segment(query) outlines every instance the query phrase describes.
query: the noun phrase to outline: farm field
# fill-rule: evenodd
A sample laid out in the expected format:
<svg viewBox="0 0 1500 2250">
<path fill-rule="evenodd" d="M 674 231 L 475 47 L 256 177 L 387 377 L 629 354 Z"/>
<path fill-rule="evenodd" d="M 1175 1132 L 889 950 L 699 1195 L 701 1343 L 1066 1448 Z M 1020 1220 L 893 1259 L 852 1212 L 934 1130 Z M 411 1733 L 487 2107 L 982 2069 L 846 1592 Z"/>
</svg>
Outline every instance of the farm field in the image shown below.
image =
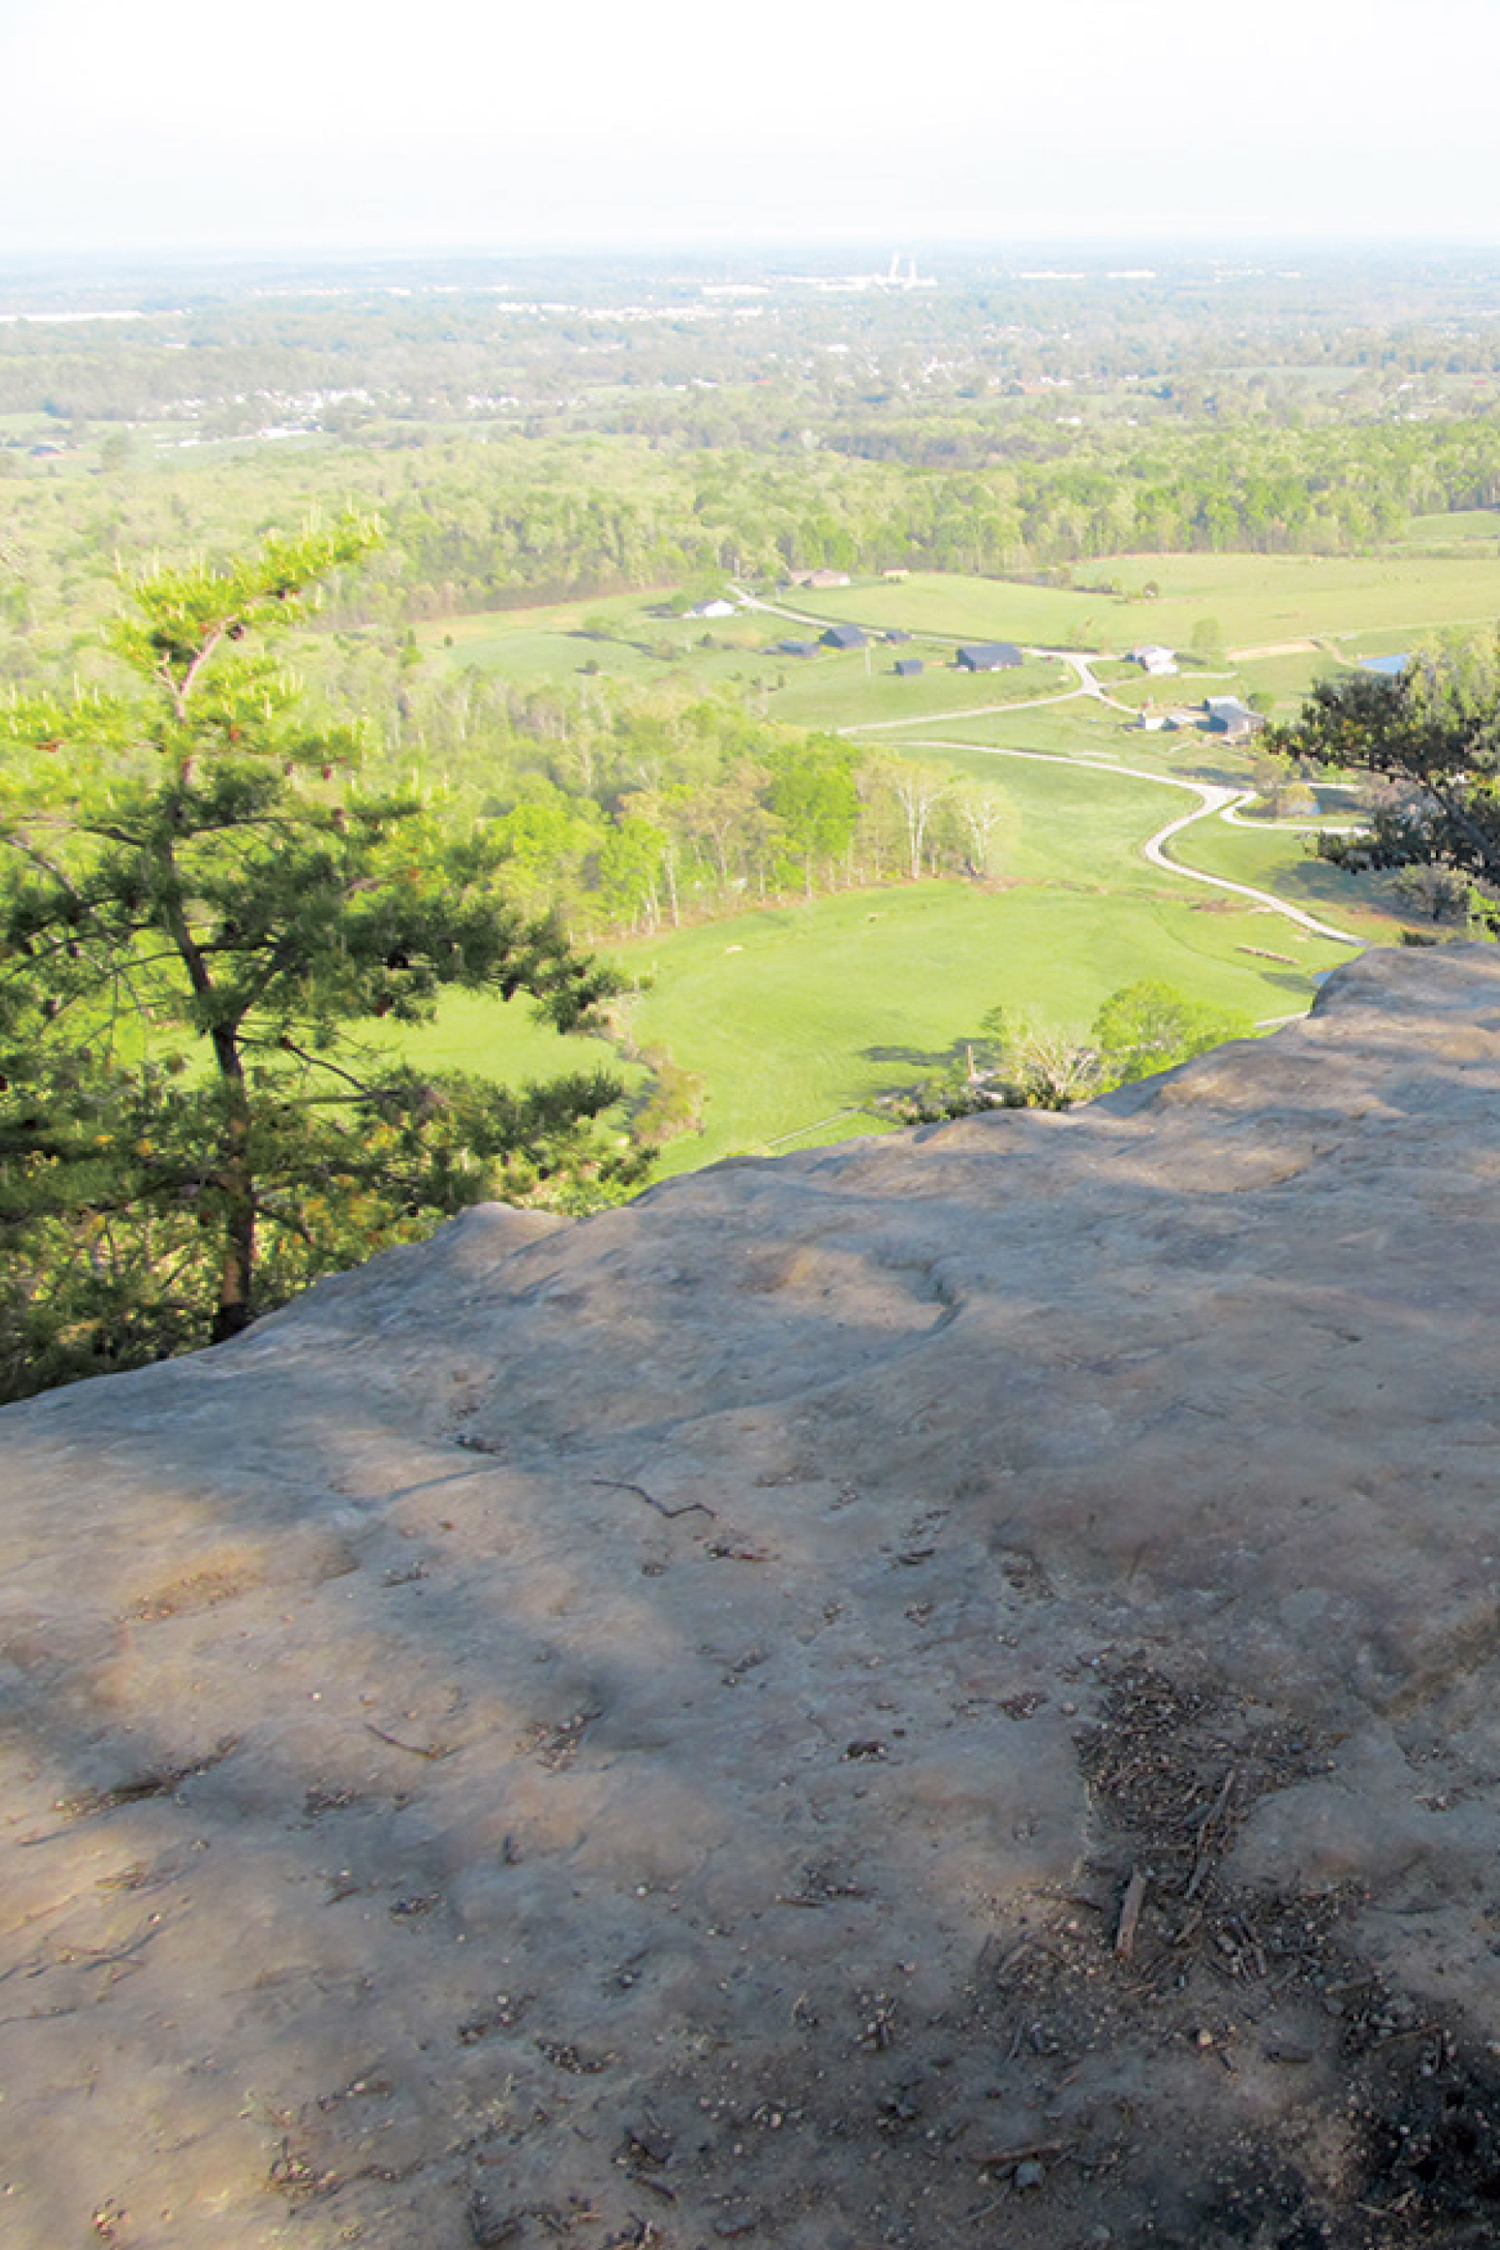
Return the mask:
<svg viewBox="0 0 1500 2250">
<path fill-rule="evenodd" d="M 994 1006 L 1083 1037 L 1107 994 L 1140 978 L 1155 978 L 1252 1026 L 1302 1012 L 1320 974 L 1349 953 L 1268 912 L 1174 882 L 1139 857 L 1139 840 L 1186 806 L 1182 791 L 1053 763 L 998 759 L 978 748 L 927 752 L 955 774 L 985 779 L 1003 789 L 1008 815 L 1000 844 L 1006 888 L 928 882 L 822 897 L 609 946 L 606 957 L 648 984 L 627 1010 L 636 1044 L 662 1047 L 704 1083 L 703 1129 L 669 1143 L 660 1170 L 666 1175 L 737 1154 L 764 1154 L 884 1129 L 866 1107 L 877 1094 L 937 1072 Z M 446 1003 L 439 1026 L 404 1044 L 413 1061 L 447 1062 L 515 1078 L 614 1062 L 592 1043 L 562 1040 L 496 1003 Z M 1222 872 L 1257 883 L 1288 872 L 1287 894 L 1336 920 L 1357 906 L 1359 885 L 1314 864 L 1306 894 L 1296 891 L 1303 850 L 1298 836 L 1224 830 L 1240 858 Z"/>
<path fill-rule="evenodd" d="M 817 630 L 761 610 L 713 623 L 665 616 L 661 597 L 629 597 L 444 620 L 419 629 L 418 642 L 428 656 L 455 672 L 476 666 L 525 686 L 572 679 L 583 673 L 650 683 L 678 677 L 701 689 L 723 687 L 755 695 L 757 713 L 811 729 L 912 718 L 947 709 L 966 709 L 1069 692 L 1077 683 L 1068 666 L 1036 658 L 1010 671 L 975 676 L 954 668 L 952 643 L 916 638 L 908 645 L 875 644 L 860 652 L 818 651 L 810 657 L 789 656 L 774 645 L 782 638 L 816 638 Z M 927 669 L 915 679 L 898 679 L 892 670 L 897 657 L 917 657 Z"/>
<path fill-rule="evenodd" d="M 1230 655 L 1156 682 L 1110 670 L 1102 683 L 1123 703 L 1193 702 L 1208 693 L 1267 692 L 1287 711 L 1343 661 L 1400 651 L 1422 637 L 1500 625 L 1500 518 L 1478 511 L 1470 517 L 1429 519 L 1448 533 L 1447 552 L 1426 552 L 1419 536 L 1383 557 L 1155 555 L 1104 558 L 1087 569 L 1134 592 L 1125 596 L 933 573 L 777 597 L 778 607 L 711 623 L 669 615 L 660 591 L 433 621 L 417 631 L 422 653 L 445 669 L 494 671 L 524 687 L 591 674 L 650 683 L 673 678 L 751 696 L 757 714 L 812 728 L 891 724 L 1067 692 L 1067 669 L 1039 658 L 1015 672 L 970 677 L 952 669 L 951 650 L 963 638 L 1008 638 L 1029 646 L 1118 651 L 1150 638 L 1185 649 L 1195 631 L 1211 627 Z M 780 653 L 775 644 L 844 620 L 912 634 L 910 646 L 800 658 Z M 917 679 L 897 680 L 891 670 L 897 654 L 920 657 L 928 669 Z M 1138 590 L 1153 581 L 1161 591 L 1148 600 Z"/>
<path fill-rule="evenodd" d="M 1148 640 L 1183 645 L 1205 620 L 1213 620 L 1234 652 L 1304 639 L 1338 642 L 1356 653 L 1381 653 L 1375 642 L 1456 627 L 1479 629 L 1500 622 L 1500 549 L 1475 536 L 1472 555 L 1432 554 L 1418 549 L 1366 557 L 1218 554 L 1113 556 L 1079 566 L 1095 584 L 1118 582 L 1120 595 L 915 572 L 903 583 L 874 582 L 820 593 L 806 605 L 820 615 L 919 631 L 1016 639 L 1043 646 L 1114 649 Z M 1141 595 L 1149 582 L 1160 590 L 1152 599 Z"/>
<path fill-rule="evenodd" d="M 1013 638 L 1030 645 L 1122 647 L 1147 638 L 1183 644 L 1205 617 L 1234 655 L 1159 682 L 1109 669 L 1100 683 L 1119 704 L 1191 704 L 1211 693 L 1269 692 L 1285 714 L 1341 659 L 1500 616 L 1500 538 L 1488 515 L 1457 527 L 1471 552 L 1445 552 L 1348 559 L 1211 555 L 1121 558 L 1090 567 L 1127 585 L 1155 578 L 1161 593 L 1147 601 L 925 573 L 806 596 L 807 615 L 911 632 L 909 648 L 787 659 L 767 644 L 798 627 L 764 611 L 714 623 L 665 617 L 660 594 L 461 619 L 423 629 L 425 649 L 445 665 L 480 664 L 523 682 L 580 670 L 732 688 L 757 716 L 849 732 L 871 756 L 917 758 L 1004 795 L 995 886 L 921 882 L 791 904 L 610 946 L 611 958 L 650 982 L 628 1011 L 637 1044 L 662 1047 L 702 1084 L 702 1128 L 669 1144 L 662 1171 L 882 1129 L 867 1107 L 879 1093 L 937 1071 L 996 1005 L 1081 1037 L 1109 992 L 1148 976 L 1254 1025 L 1301 1012 L 1319 975 L 1349 953 L 1284 918 L 1155 869 L 1140 854 L 1145 839 L 1192 804 L 1175 779 L 1248 786 L 1252 761 L 1244 749 L 1197 733 L 1146 734 L 1097 697 L 1068 692 L 1076 676 L 1059 662 L 1032 660 L 1018 673 L 968 678 L 951 670 L 950 649 L 960 637 Z M 1313 858 L 1301 827 L 1253 828 L 1205 819 L 1167 847 L 1185 867 L 1265 889 L 1369 943 L 1392 942 L 1401 921 L 1388 880 L 1349 877 Z M 471 1001 L 412 1049 L 513 1076 L 587 1067 L 595 1052 Z M 930 669 L 912 682 L 890 676 L 895 653 L 921 655 Z M 1078 759 L 1137 770 L 1114 776 Z"/>
<path fill-rule="evenodd" d="M 934 882 L 822 898 L 611 947 L 609 958 L 651 981 L 630 1009 L 632 1035 L 640 1045 L 662 1044 L 705 1084 L 704 1129 L 668 1143 L 660 1170 L 662 1177 L 738 1154 L 769 1154 L 886 1129 L 864 1106 L 881 1092 L 941 1070 L 995 1006 L 1083 1037 L 1107 994 L 1139 978 L 1159 978 L 1251 1026 L 1302 1012 L 1313 996 L 1313 978 L 1347 953 L 1263 913 L 1154 889 L 1144 883 L 1119 890 L 1019 885 L 1003 892 Z M 514 1079 L 614 1062 L 598 1045 L 542 1033 L 500 1004 L 445 1007 L 439 1026 L 402 1043 L 413 1062 L 448 1062 Z"/>
<path fill-rule="evenodd" d="M 1077 690 L 1077 677 L 1070 667 L 1054 660 L 1031 659 L 1015 669 L 974 675 L 954 668 L 951 647 L 916 642 L 904 647 L 875 646 L 866 651 L 802 660 L 787 672 L 785 685 L 770 694 L 763 705 L 767 715 L 801 727 L 855 729 L 865 725 L 895 727 L 932 721 L 932 716 L 1065 695 Z M 891 671 L 895 657 L 920 656 L 927 668 L 917 678 L 897 679 Z M 867 672 L 864 655 L 872 659 Z"/>
</svg>

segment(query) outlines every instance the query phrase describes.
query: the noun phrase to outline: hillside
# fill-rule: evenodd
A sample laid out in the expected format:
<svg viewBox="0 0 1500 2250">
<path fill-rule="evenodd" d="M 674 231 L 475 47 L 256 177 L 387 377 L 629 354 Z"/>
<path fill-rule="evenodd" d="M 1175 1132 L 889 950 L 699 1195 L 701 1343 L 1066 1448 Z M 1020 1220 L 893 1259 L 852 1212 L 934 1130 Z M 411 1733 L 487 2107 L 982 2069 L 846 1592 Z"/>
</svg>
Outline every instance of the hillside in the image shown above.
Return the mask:
<svg viewBox="0 0 1500 2250">
<path fill-rule="evenodd" d="M 1493 1519 L 1495 1183 L 1500 1173 L 1500 955 L 1458 948 L 1367 954 L 1335 975 L 1310 1019 L 1064 1117 L 1021 1112 L 696 1174 L 584 1223 L 488 1208 L 313 1294 L 217 1352 L 53 1394 L 0 1414 L 0 1690 L 5 1695 L 0 2150 L 6 2246 L 196 2250 L 770 2244 L 786 2249 L 1484 2245 L 1500 2198 L 1500 1945 L 1493 1875 L 1500 1788 L 1500 1532 Z"/>
</svg>

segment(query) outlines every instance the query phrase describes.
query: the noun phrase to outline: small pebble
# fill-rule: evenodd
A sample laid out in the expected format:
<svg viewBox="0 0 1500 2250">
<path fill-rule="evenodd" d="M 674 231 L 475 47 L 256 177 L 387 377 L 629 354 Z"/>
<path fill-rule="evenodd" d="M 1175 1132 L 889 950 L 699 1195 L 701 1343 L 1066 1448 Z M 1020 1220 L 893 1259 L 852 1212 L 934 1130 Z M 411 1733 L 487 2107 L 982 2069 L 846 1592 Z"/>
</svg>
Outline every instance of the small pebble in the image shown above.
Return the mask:
<svg viewBox="0 0 1500 2250">
<path fill-rule="evenodd" d="M 1043 2184 L 1045 2177 L 1044 2165 L 1035 2159 L 1027 2159 L 1017 2165 L 1014 2174 L 1014 2182 L 1016 2189 L 1022 2191 L 1039 2188 Z"/>
</svg>

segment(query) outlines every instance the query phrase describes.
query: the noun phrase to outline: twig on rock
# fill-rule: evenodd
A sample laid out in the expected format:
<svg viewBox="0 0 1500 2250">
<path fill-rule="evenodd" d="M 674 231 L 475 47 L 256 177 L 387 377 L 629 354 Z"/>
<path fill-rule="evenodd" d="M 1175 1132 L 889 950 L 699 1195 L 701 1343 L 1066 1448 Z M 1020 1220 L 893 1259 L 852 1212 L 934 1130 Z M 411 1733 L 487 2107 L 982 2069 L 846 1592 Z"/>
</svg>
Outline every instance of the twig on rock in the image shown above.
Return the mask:
<svg viewBox="0 0 1500 2250">
<path fill-rule="evenodd" d="M 364 1721 L 366 1729 L 374 1736 L 389 1745 L 409 1754 L 433 1761 L 443 1760 L 456 1754 L 464 1746 L 460 1744 L 412 1744 L 394 1737 L 369 1721 Z"/>
<path fill-rule="evenodd" d="M 1115 1954 L 1121 1959 L 1130 1959 L 1133 1955 L 1137 1927 L 1148 1887 L 1148 1877 L 1137 1867 L 1132 1870 L 1123 1899 L 1114 1945 Z"/>
<path fill-rule="evenodd" d="M 670 1521 L 692 1512 L 701 1512 L 713 1518 L 716 1512 L 700 1501 L 689 1502 L 677 1507 L 669 1507 L 636 1483 L 597 1477 L 590 1480 L 593 1485 L 634 1493 L 660 1515 Z"/>
</svg>

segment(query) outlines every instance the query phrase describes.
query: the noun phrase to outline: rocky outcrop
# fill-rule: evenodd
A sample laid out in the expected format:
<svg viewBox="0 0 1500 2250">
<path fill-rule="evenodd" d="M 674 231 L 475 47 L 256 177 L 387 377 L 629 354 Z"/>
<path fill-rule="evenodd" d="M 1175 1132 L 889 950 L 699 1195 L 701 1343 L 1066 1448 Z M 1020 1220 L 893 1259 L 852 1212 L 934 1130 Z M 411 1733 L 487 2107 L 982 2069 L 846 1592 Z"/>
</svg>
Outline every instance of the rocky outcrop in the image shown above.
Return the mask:
<svg viewBox="0 0 1500 2250">
<path fill-rule="evenodd" d="M 488 1208 L 311 1296 L 215 1353 L 50 1395 L 0 1415 L 0 1683 L 6 1712 L 0 2110 L 6 2244 L 204 2245 L 702 2244 L 735 2237 L 793 2246 L 1487 2242 L 1500 2204 L 1500 1836 L 1500 1532 L 1494 1356 L 1500 1229 L 1500 955 L 1483 947 L 1369 954 L 1336 976 L 1310 1020 L 1064 1117 L 1006 1113 L 767 1163 L 724 1164 L 582 1224 Z"/>
</svg>

